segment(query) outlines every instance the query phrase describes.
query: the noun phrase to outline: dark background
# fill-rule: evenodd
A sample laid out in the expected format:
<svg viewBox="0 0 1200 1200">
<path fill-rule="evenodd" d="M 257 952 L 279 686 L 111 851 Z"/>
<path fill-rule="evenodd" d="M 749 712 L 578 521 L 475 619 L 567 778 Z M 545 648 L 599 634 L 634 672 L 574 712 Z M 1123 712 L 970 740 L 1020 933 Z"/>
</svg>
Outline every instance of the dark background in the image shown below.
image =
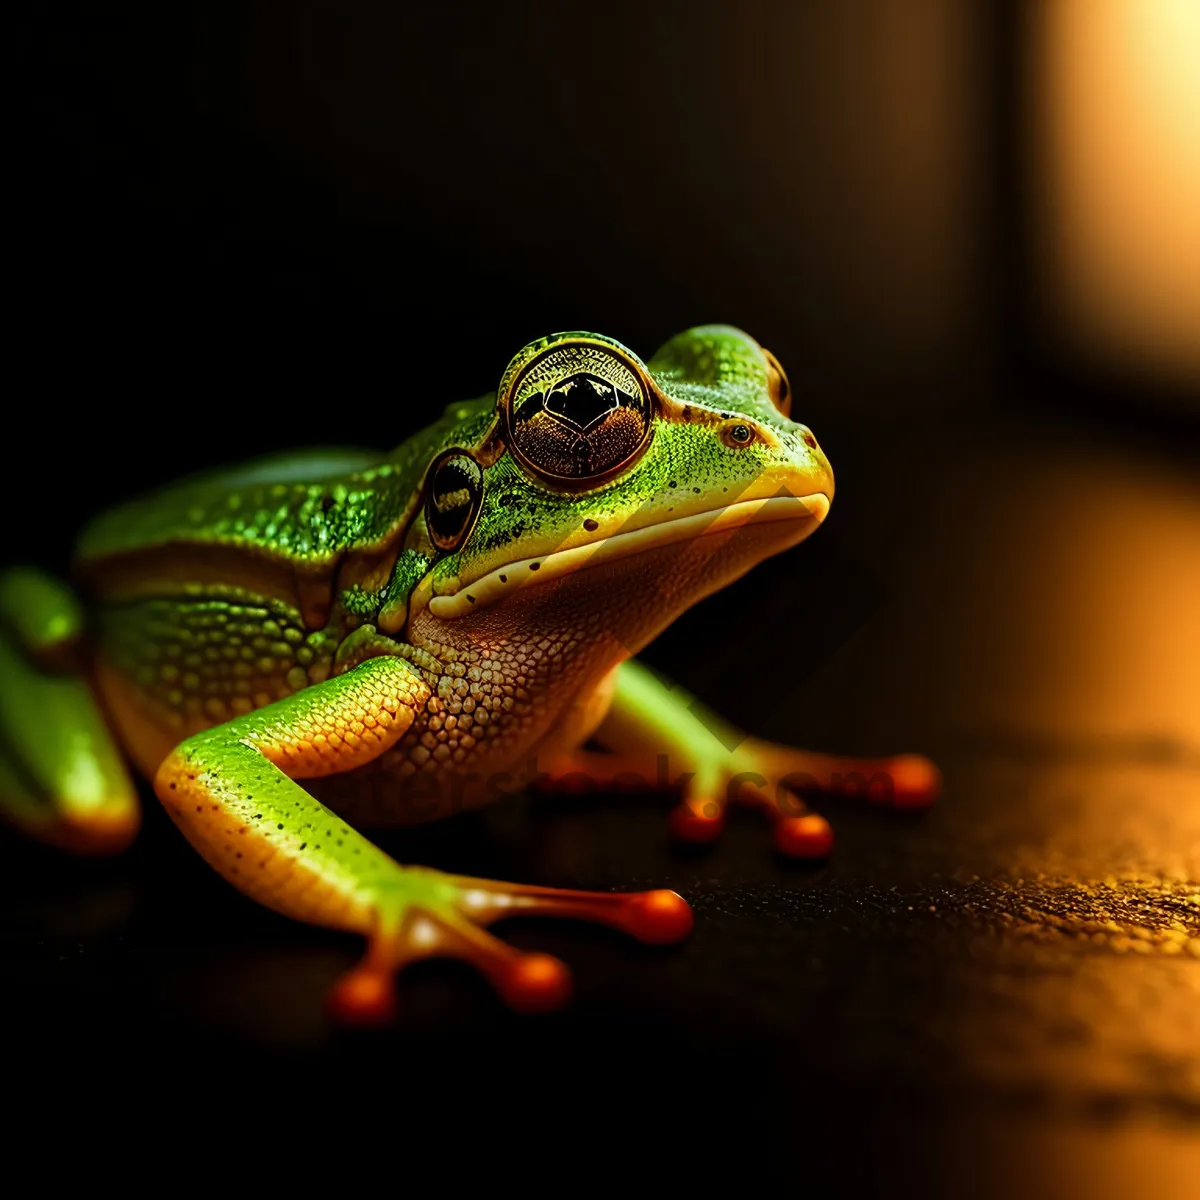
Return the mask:
<svg viewBox="0 0 1200 1200">
<path fill-rule="evenodd" d="M 997 347 L 994 172 L 978 134 L 991 129 L 997 101 L 980 21 L 928 0 L 914 5 L 755 6 L 620 4 L 593 11 L 546 5 L 251 4 L 94 9 L 35 32 L 18 175 L 23 212 L 19 285 L 28 333 L 44 346 L 42 385 L 79 399 L 103 436 L 137 437 L 145 420 L 175 438 L 160 476 L 222 456 L 323 437 L 393 443 L 425 422 L 431 404 L 492 388 L 513 350 L 548 329 L 599 326 L 646 354 L 681 327 L 719 319 L 739 322 L 782 356 L 817 426 L 897 411 L 961 405 L 991 383 Z M 153 480 L 146 476 L 113 480 L 112 495 Z M 224 408 L 236 403 L 241 419 L 231 429 Z"/>
<path fill-rule="evenodd" d="M 6 421 L 7 557 L 65 569 L 73 530 L 100 507 L 190 470 L 293 444 L 395 445 L 452 400 L 492 389 L 514 350 L 550 329 L 595 328 L 646 356 L 678 329 L 713 320 L 740 324 L 777 354 L 838 475 L 838 505 L 819 537 L 680 619 L 648 656 L 750 730 L 828 750 L 934 753 L 948 774 L 943 805 L 924 822 L 834 811 L 838 855 L 821 870 L 778 862 L 751 821 L 703 856 L 669 847 L 662 832 L 666 804 L 525 802 L 383 842 L 400 857 L 454 870 L 584 887 L 676 886 L 697 908 L 697 934 L 680 950 L 645 951 L 588 928 L 514 925 L 513 940 L 559 953 L 578 970 L 578 997 L 568 1014 L 535 1020 L 511 1018 L 467 972 L 432 964 L 406 975 L 402 1028 L 371 1039 L 327 1030 L 320 999 L 354 946 L 256 910 L 204 869 L 151 804 L 139 846 L 119 862 L 75 864 L 6 836 L 0 847 L 6 995 L 28 1056 L 87 1097 L 141 1072 L 241 1106 L 267 1088 L 274 1106 L 353 1093 L 375 1122 L 417 1135 L 492 1126 L 520 1159 L 577 1136 L 607 1160 L 629 1145 L 665 1152 L 667 1168 L 768 1165 L 821 1189 L 1063 1192 L 1151 1171 L 1163 1195 L 1179 1182 L 1200 1121 L 1200 852 L 1197 718 L 1195 377 L 1135 351 L 1114 357 L 1067 333 L 1043 268 L 1047 186 L 1035 149 L 1043 102 L 1025 4 L 863 0 L 849 4 L 223 4 L 60 8 L 17 29 L 21 106 L 9 158 L 13 364 Z"/>
</svg>

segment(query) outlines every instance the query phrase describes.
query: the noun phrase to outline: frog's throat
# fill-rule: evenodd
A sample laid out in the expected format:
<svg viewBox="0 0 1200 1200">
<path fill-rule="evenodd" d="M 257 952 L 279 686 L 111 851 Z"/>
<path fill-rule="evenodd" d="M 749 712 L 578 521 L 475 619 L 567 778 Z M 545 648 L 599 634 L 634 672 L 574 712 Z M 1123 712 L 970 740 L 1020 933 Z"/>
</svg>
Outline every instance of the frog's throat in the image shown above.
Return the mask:
<svg viewBox="0 0 1200 1200">
<path fill-rule="evenodd" d="M 423 597 L 414 594 L 415 609 L 423 598 L 432 616 L 449 621 L 476 612 L 528 585 L 540 584 L 595 566 L 679 542 L 730 531 L 749 524 L 789 521 L 798 524 L 794 544 L 816 529 L 828 513 L 830 503 L 826 494 L 818 492 L 804 497 L 780 496 L 743 501 L 630 531 L 616 533 L 585 544 L 497 567 L 478 579 L 461 585 L 455 593 Z"/>
</svg>

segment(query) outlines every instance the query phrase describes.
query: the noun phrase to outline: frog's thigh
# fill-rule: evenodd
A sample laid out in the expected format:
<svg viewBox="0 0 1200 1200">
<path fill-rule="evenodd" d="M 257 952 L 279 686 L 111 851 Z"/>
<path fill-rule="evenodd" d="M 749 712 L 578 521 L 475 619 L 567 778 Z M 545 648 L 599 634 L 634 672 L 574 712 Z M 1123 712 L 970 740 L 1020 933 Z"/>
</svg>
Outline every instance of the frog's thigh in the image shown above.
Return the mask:
<svg viewBox="0 0 1200 1200">
<path fill-rule="evenodd" d="M 691 914 L 674 893 L 626 895 L 563 892 L 447 876 L 427 869 L 400 866 L 293 781 L 354 769 L 394 746 L 429 696 L 428 686 L 403 659 L 379 656 L 338 677 L 186 740 L 162 763 L 155 780 L 156 793 L 194 846 L 224 877 L 249 896 L 287 916 L 364 935 L 370 941 L 364 961 L 339 982 L 333 997 L 336 1012 L 351 1019 L 382 1019 L 394 1008 L 394 971 L 420 956 L 456 956 L 480 967 L 513 1005 L 532 1008 L 551 1006 L 565 998 L 568 982 L 565 967 L 546 955 L 522 955 L 487 934 L 482 926 L 514 911 L 580 916 L 620 926 L 648 941 L 682 935 Z"/>
<path fill-rule="evenodd" d="M 50 577 L 30 569 L 15 569 L 0 575 L 0 813 L 27 832 L 60 847 L 98 854 L 122 849 L 134 838 L 140 821 L 136 790 L 83 674 L 71 672 L 69 651 L 80 631 L 80 615 L 70 591 Z"/>
</svg>

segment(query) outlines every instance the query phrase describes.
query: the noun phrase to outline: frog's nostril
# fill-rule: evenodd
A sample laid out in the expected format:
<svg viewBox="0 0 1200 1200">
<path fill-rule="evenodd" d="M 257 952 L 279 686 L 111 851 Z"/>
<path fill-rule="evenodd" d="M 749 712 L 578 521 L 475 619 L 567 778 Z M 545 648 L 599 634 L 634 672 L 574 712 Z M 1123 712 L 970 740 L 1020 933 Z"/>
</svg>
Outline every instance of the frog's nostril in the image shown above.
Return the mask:
<svg viewBox="0 0 1200 1200">
<path fill-rule="evenodd" d="M 817 441 L 811 432 L 806 430 L 802 436 L 805 443 L 810 449 L 817 449 Z"/>
</svg>

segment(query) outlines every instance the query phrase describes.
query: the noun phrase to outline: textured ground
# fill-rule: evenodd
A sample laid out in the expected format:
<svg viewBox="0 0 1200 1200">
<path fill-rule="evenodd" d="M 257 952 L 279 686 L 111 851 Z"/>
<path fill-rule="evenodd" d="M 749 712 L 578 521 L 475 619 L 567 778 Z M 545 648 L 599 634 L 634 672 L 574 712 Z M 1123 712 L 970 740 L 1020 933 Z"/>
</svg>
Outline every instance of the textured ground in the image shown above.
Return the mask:
<svg viewBox="0 0 1200 1200">
<path fill-rule="evenodd" d="M 119 862 L 72 864 L 9 838 L 0 843 L 0 982 L 31 1056 L 61 1072 L 77 1064 L 201 1080 L 290 1079 L 361 1089 L 368 1079 L 389 1118 L 415 1120 L 413 1105 L 471 1124 L 504 1096 L 539 1106 L 498 1115 L 517 1153 L 551 1110 L 596 1130 L 595 1146 L 665 1142 L 688 1160 L 773 1162 L 801 1176 L 903 1192 L 1128 1194 L 1132 1186 L 1181 1195 L 1200 1170 L 1200 617 L 1200 485 L 1178 460 L 1074 430 L 1004 424 L 826 440 L 838 474 L 838 499 L 826 530 L 681 621 L 654 647 L 652 658 L 740 723 L 774 737 L 844 751 L 928 750 L 945 767 L 946 795 L 933 813 L 914 820 L 831 806 L 839 839 L 835 859 L 820 869 L 778 861 L 752 817 L 734 821 L 723 844 L 698 852 L 673 848 L 664 836 L 665 803 L 621 799 L 531 800 L 385 841 L 401 857 L 464 872 L 575 886 L 674 886 L 694 903 L 698 926 L 688 944 L 667 950 L 634 947 L 602 930 L 533 922 L 510 923 L 512 940 L 562 955 L 578 973 L 575 1006 L 551 1018 L 510 1018 L 467 971 L 426 963 L 407 976 L 403 1026 L 382 1037 L 331 1033 L 321 1018 L 322 991 L 355 954 L 351 942 L 291 925 L 244 902 L 204 868 L 156 810 L 135 852 Z"/>
</svg>

